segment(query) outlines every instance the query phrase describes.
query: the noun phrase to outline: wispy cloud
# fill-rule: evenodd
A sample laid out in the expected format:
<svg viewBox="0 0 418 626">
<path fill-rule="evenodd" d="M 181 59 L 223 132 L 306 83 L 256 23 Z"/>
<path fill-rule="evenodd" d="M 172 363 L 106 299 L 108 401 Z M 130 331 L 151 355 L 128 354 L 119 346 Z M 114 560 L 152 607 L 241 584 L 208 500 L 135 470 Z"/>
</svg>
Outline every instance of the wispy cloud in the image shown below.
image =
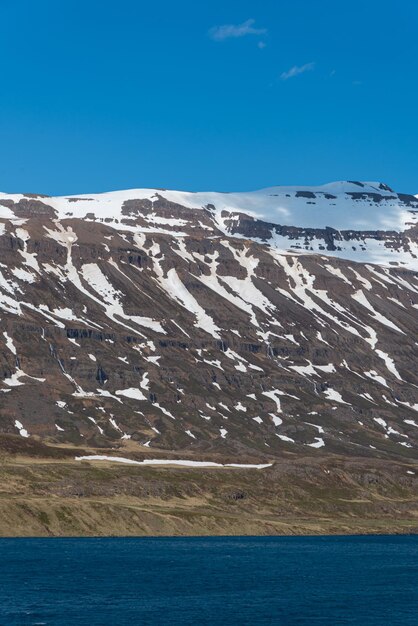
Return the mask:
<svg viewBox="0 0 418 626">
<path fill-rule="evenodd" d="M 315 63 L 314 62 L 310 62 L 301 66 L 294 66 L 287 71 L 282 73 L 280 77 L 283 80 L 287 80 L 291 78 L 295 77 L 308 71 L 312 71 L 315 67 Z"/>
<path fill-rule="evenodd" d="M 229 24 L 212 27 L 209 31 L 209 36 L 216 41 L 222 41 L 231 38 L 238 38 L 250 35 L 262 35 L 267 33 L 267 29 L 255 27 L 255 19 L 249 19 L 240 24 Z"/>
</svg>

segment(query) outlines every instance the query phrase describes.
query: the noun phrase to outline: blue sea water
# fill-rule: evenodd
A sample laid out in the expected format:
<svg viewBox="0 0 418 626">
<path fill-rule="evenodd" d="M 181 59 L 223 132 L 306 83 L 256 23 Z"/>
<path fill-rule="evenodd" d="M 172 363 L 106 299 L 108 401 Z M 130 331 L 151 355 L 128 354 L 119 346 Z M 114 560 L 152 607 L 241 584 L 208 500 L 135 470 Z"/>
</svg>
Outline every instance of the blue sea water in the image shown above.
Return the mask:
<svg viewBox="0 0 418 626">
<path fill-rule="evenodd" d="M 116 538 L 78 539 L 0 539 L 0 626 L 71 625 L 108 626 L 164 625 L 281 625 L 335 625 L 343 624 L 367 626 L 418 625 L 418 537 L 381 536 L 375 537 L 213 538 Z"/>
</svg>

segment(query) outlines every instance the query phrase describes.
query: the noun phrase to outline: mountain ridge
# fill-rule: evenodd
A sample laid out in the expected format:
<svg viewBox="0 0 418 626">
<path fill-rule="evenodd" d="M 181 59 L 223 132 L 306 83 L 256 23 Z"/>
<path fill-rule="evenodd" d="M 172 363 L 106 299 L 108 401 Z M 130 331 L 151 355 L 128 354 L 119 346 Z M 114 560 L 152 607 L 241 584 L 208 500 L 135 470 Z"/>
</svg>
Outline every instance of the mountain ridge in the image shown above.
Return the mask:
<svg viewBox="0 0 418 626">
<path fill-rule="evenodd" d="M 0 216 L 14 220 L 26 215 L 23 205 L 40 203 L 57 219 L 77 218 L 89 221 L 102 221 L 121 230 L 143 232 L 163 232 L 177 236 L 191 234 L 180 227 L 190 225 L 196 234 L 197 221 L 208 236 L 213 229 L 227 235 L 248 237 L 261 243 L 267 243 L 281 250 L 300 250 L 317 253 L 332 251 L 336 257 L 379 263 L 398 263 L 402 266 L 418 269 L 418 250 L 415 237 L 418 217 L 418 198 L 408 194 L 396 194 L 384 183 L 338 182 L 316 187 L 273 187 L 246 193 L 191 192 L 151 189 L 135 189 L 98 194 L 52 197 L 16 194 L 0 194 Z M 254 236 L 254 224 L 248 229 L 248 223 L 255 220 L 259 236 Z M 11 206 L 18 207 L 18 215 L 14 215 Z M 203 225 L 199 219 L 200 215 L 204 216 Z"/>
</svg>

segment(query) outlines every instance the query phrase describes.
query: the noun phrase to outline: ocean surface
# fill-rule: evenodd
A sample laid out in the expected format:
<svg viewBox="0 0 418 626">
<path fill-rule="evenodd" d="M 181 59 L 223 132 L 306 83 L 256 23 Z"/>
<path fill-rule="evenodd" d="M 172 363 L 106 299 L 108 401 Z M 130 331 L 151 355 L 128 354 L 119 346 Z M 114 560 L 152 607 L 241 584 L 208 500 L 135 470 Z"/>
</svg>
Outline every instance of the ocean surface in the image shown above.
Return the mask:
<svg viewBox="0 0 418 626">
<path fill-rule="evenodd" d="M 381 536 L 377 537 L 241 538 L 121 538 L 75 539 L 0 539 L 0 626 L 51 625 L 55 626 L 86 625 L 92 626 L 181 625 L 325 625 L 354 624 L 364 626 L 418 625 L 418 537 Z"/>
</svg>

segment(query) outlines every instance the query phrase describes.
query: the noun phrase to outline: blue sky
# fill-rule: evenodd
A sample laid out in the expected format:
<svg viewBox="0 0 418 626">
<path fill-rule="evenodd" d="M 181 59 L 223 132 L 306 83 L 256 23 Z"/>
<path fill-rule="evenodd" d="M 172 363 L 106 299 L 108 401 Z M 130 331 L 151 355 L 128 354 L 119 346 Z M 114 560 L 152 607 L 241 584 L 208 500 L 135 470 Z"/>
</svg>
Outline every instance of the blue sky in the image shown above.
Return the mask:
<svg viewBox="0 0 418 626">
<path fill-rule="evenodd" d="M 145 2 L 130 0 L 0 0 L 0 190 L 56 194 L 85 193 L 135 187 L 160 187 L 196 190 L 249 190 L 279 184 L 317 184 L 341 179 L 382 180 L 400 191 L 418 193 L 418 4 L 412 0 L 304 0 L 176 1 Z"/>
</svg>

